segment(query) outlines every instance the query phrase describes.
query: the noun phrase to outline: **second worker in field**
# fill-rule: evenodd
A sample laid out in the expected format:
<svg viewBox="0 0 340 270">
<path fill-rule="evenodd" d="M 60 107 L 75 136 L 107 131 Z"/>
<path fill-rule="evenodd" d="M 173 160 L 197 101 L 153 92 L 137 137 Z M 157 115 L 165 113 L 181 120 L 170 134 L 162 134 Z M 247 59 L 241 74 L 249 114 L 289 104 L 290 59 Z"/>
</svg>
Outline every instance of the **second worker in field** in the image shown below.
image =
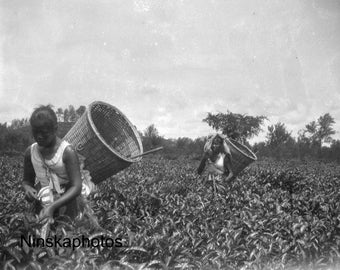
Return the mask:
<svg viewBox="0 0 340 270">
<path fill-rule="evenodd" d="M 198 168 L 197 167 L 197 172 L 200 176 L 206 168 L 208 175 L 208 181 L 219 180 L 217 181 L 223 180 L 227 182 L 233 178 L 233 173 L 231 159 L 231 152 L 225 140 L 225 136 L 221 134 L 215 134 L 208 139 L 204 147 L 204 153 Z"/>
</svg>

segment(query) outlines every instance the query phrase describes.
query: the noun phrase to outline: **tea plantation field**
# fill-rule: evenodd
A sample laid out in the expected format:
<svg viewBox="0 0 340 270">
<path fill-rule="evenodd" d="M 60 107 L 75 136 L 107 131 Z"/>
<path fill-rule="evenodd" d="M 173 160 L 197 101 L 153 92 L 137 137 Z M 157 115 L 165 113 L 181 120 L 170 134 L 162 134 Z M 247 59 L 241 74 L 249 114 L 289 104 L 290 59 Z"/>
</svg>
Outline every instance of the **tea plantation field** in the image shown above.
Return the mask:
<svg viewBox="0 0 340 270">
<path fill-rule="evenodd" d="M 62 247 L 58 245 L 29 247 L 22 238 L 35 235 L 36 230 L 40 226 L 28 212 L 30 205 L 25 201 L 21 187 L 23 162 L 21 157 L 2 156 L 0 162 L 0 269 L 186 269 L 340 269 L 340 165 L 315 162 L 277 161 L 259 161 L 252 164 L 235 180 L 230 184 L 217 184 L 215 194 L 211 184 L 195 174 L 198 160 L 168 160 L 158 157 L 145 158 L 122 172 L 98 185 L 98 190 L 89 200 L 102 228 L 95 228 L 86 223 L 59 222 L 59 228 L 49 233 L 51 238 L 55 236 L 63 242 Z M 68 246 L 64 240 L 71 241 L 82 237 L 95 242 L 87 246 Z"/>
</svg>

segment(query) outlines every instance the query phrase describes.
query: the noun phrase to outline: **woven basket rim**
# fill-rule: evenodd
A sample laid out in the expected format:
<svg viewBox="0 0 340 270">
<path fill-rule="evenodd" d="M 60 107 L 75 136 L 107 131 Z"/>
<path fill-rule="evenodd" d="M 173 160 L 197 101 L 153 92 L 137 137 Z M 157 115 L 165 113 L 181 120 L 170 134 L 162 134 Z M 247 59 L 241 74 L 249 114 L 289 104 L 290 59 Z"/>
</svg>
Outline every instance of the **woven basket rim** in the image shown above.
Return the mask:
<svg viewBox="0 0 340 270">
<path fill-rule="evenodd" d="M 237 142 L 238 141 L 228 138 L 227 139 L 230 143 L 231 144 L 232 144 L 235 149 L 236 149 L 245 156 L 249 158 L 254 161 L 258 160 L 257 159 L 256 155 L 246 146 Z M 236 145 L 242 145 L 243 148 L 247 149 L 248 153 L 246 153 Z M 252 155 L 249 155 L 250 154 Z"/>
<path fill-rule="evenodd" d="M 139 146 L 140 152 L 141 153 L 143 153 L 143 148 L 141 140 L 139 135 L 137 131 L 134 126 L 128 119 L 119 109 L 112 105 L 108 103 L 101 101 L 95 101 L 88 105 L 87 114 L 87 119 L 89 120 L 91 127 L 93 131 L 106 148 L 112 152 L 112 153 L 120 158 L 125 161 L 130 162 L 135 162 L 139 161 L 143 158 L 142 157 L 138 157 L 133 159 L 129 158 L 126 157 L 122 155 L 117 151 L 109 145 L 107 144 L 105 140 L 98 131 L 95 124 L 94 123 L 92 118 L 91 111 L 92 107 L 98 104 L 104 105 L 114 110 L 119 113 L 128 124 L 129 126 L 132 130 L 137 140 Z"/>
</svg>

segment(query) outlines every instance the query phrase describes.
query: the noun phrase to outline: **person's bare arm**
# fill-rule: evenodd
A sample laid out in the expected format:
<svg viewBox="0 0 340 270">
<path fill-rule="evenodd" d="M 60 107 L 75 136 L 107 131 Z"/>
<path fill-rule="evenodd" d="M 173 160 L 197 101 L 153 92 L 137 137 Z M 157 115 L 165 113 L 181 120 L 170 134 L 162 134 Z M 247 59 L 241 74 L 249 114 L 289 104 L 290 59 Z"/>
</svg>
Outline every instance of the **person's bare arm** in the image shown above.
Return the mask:
<svg viewBox="0 0 340 270">
<path fill-rule="evenodd" d="M 197 172 L 200 176 L 202 174 L 206 165 L 206 162 L 208 158 L 208 154 L 206 153 L 205 152 L 201 160 L 198 169 L 197 167 Z"/>
<path fill-rule="evenodd" d="M 233 173 L 231 158 L 231 155 L 227 153 L 225 156 L 224 161 L 224 165 L 228 171 L 228 174 L 226 180 L 228 181 L 234 176 Z"/>
<path fill-rule="evenodd" d="M 37 191 L 34 187 L 35 178 L 36 176 L 33 165 L 31 161 L 31 149 L 32 148 L 28 147 L 25 152 L 24 155 L 24 167 L 23 180 L 22 185 L 26 196 L 29 200 L 36 199 L 37 199 Z"/>
</svg>

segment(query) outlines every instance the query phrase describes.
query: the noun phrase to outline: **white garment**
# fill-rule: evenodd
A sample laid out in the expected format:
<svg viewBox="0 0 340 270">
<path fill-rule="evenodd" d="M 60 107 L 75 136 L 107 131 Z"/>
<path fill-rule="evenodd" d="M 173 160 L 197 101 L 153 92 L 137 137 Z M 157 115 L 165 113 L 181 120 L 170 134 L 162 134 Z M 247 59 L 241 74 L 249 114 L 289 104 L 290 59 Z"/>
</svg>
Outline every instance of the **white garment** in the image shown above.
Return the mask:
<svg viewBox="0 0 340 270">
<path fill-rule="evenodd" d="M 67 141 L 62 141 L 55 154 L 52 159 L 48 160 L 44 159 L 44 161 L 42 160 L 42 156 L 39 152 L 37 143 L 32 144 L 31 149 L 31 159 L 36 175 L 35 185 L 40 182 L 41 188 L 48 187 L 52 190 L 61 195 L 65 190 L 62 186 L 69 183 L 68 175 L 66 169 L 65 165 L 63 161 L 63 155 L 66 147 L 70 145 Z M 78 155 L 80 163 L 80 169 L 82 181 L 82 195 L 86 197 L 97 188 L 91 180 L 90 172 L 84 169 L 84 159 L 82 156 Z M 46 193 L 49 191 L 44 189 Z"/>
<path fill-rule="evenodd" d="M 214 162 L 210 160 L 210 158 L 206 161 L 208 161 L 207 168 L 207 172 L 210 174 L 214 174 L 223 175 L 225 171 L 224 162 L 225 154 L 223 153 L 219 153 L 215 161 Z"/>
<path fill-rule="evenodd" d="M 40 183 L 41 187 L 51 186 L 49 188 L 56 190 L 58 194 L 63 192 L 63 189 L 59 186 L 69 183 L 68 175 L 66 169 L 65 165 L 63 162 L 63 154 L 66 147 L 70 145 L 67 141 L 62 141 L 55 154 L 52 159 L 46 160 L 48 159 L 41 160 L 43 158 L 39 152 L 38 145 L 37 143 L 32 144 L 31 149 L 31 160 L 35 171 L 36 177 L 35 184 Z"/>
</svg>

